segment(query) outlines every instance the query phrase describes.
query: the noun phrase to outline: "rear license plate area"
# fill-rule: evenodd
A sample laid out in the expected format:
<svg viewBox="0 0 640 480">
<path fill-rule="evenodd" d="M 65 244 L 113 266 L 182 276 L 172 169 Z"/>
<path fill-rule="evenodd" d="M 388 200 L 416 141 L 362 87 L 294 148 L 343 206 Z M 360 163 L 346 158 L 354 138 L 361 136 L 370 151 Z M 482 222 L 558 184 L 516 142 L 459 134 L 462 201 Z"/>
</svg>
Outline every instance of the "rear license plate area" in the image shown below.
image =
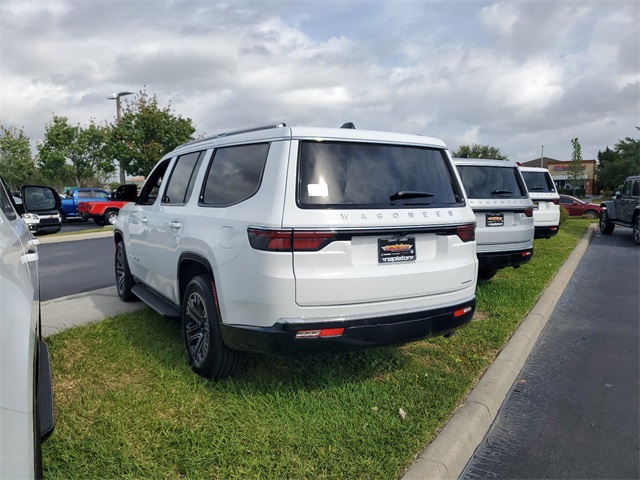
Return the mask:
<svg viewBox="0 0 640 480">
<path fill-rule="evenodd" d="M 416 252 L 415 237 L 410 237 L 407 236 L 403 237 L 378 238 L 378 263 L 392 263 L 412 261 L 416 261 Z"/>
<path fill-rule="evenodd" d="M 490 213 L 486 214 L 486 226 L 489 227 L 499 227 L 504 226 L 504 214 L 502 213 Z"/>
</svg>

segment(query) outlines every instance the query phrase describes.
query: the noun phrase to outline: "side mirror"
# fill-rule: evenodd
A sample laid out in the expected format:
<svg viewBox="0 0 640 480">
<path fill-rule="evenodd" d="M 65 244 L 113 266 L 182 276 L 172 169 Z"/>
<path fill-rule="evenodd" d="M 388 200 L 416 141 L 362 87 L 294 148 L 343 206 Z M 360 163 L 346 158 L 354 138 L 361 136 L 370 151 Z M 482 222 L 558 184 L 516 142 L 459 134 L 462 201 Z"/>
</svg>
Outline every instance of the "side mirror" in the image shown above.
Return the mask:
<svg viewBox="0 0 640 480">
<path fill-rule="evenodd" d="M 116 191 L 115 196 L 116 200 L 127 201 L 136 201 L 137 195 L 137 186 L 134 184 L 126 184 L 124 185 L 120 185 Z"/>
<path fill-rule="evenodd" d="M 26 185 L 21 188 L 22 209 L 25 211 L 20 213 L 35 213 L 54 210 L 59 211 L 61 207 L 61 201 L 59 195 L 53 188 L 44 186 L 34 185 Z"/>
</svg>

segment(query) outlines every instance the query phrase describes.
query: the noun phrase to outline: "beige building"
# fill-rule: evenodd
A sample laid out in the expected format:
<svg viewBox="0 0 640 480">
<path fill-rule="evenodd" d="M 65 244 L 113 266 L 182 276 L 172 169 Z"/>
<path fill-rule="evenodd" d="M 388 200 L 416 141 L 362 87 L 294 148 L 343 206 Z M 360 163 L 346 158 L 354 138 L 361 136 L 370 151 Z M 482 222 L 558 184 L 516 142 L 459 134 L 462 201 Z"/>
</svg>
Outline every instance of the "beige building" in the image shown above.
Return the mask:
<svg viewBox="0 0 640 480">
<path fill-rule="evenodd" d="M 533 167 L 543 167 L 548 169 L 556 185 L 559 190 L 569 190 L 574 187 L 571 183 L 569 177 L 569 166 L 571 162 L 558 160 L 547 157 L 543 157 L 525 162 L 521 162 L 522 166 Z M 575 187 L 579 189 L 584 189 L 586 195 L 590 195 L 597 194 L 595 182 L 596 166 L 596 160 L 583 160 L 582 163 L 584 173 L 579 185 Z"/>
</svg>

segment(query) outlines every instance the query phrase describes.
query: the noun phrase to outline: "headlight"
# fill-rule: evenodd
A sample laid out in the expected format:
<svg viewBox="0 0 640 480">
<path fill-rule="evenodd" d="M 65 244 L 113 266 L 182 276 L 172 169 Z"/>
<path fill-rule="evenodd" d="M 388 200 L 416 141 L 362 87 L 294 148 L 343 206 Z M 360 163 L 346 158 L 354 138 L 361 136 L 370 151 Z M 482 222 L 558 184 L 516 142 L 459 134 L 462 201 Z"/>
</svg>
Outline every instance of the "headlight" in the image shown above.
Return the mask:
<svg viewBox="0 0 640 480">
<path fill-rule="evenodd" d="M 39 221 L 39 217 L 37 214 L 29 213 L 25 213 L 22 215 L 23 219 L 24 219 L 28 221 Z"/>
</svg>

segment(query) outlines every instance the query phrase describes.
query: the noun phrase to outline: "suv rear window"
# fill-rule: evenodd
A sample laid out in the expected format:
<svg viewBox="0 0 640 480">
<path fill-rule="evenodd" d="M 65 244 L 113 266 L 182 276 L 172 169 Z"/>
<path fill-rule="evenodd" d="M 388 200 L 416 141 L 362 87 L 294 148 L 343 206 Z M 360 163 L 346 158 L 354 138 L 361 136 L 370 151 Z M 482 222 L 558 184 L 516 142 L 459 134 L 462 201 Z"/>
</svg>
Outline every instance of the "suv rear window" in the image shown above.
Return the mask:
<svg viewBox="0 0 640 480">
<path fill-rule="evenodd" d="M 347 142 L 322 142 L 304 141 L 300 143 L 298 177 L 298 205 L 302 208 L 348 207 L 353 208 L 398 208 L 404 206 L 423 206 L 438 207 L 462 204 L 462 196 L 450 168 L 443 150 L 425 147 Z M 389 198 L 400 192 L 414 192 L 423 194 L 414 198 L 406 195 L 396 200 Z"/>
<path fill-rule="evenodd" d="M 531 172 L 521 171 L 523 176 L 526 184 L 529 191 L 534 192 L 556 192 L 556 190 L 553 181 L 548 173 L 544 172 Z"/>
<path fill-rule="evenodd" d="M 503 198 L 525 198 L 527 195 L 527 190 L 523 184 L 517 169 L 513 168 L 486 166 L 470 166 L 458 165 L 457 168 L 468 197 L 472 199 Z"/>
</svg>

